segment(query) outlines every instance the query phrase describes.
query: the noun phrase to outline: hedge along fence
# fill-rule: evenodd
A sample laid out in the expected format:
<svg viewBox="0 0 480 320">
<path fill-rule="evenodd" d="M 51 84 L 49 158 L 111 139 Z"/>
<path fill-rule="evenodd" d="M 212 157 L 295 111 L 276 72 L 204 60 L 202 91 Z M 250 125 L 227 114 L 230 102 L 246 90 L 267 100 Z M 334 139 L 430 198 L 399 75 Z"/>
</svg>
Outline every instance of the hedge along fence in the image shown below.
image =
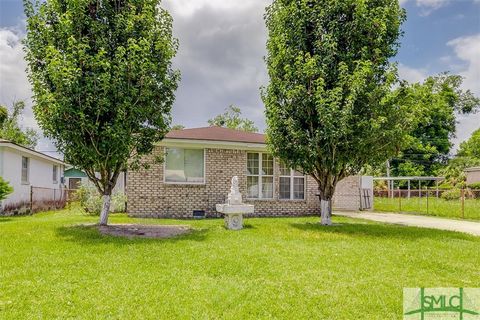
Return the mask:
<svg viewBox="0 0 480 320">
<path fill-rule="evenodd" d="M 3 206 L 1 214 L 4 215 L 25 215 L 43 211 L 62 209 L 65 208 L 66 204 L 74 198 L 75 190 L 46 188 L 31 186 L 30 191 L 29 199 L 13 203 L 9 203 Z"/>
<path fill-rule="evenodd" d="M 480 220 L 480 189 L 465 188 L 463 189 L 457 188 L 433 190 L 425 188 L 425 189 L 406 190 L 400 189 L 390 191 L 390 198 L 387 191 L 379 190 L 375 191 L 374 205 L 375 210 L 380 211 L 413 213 L 463 219 Z"/>
</svg>

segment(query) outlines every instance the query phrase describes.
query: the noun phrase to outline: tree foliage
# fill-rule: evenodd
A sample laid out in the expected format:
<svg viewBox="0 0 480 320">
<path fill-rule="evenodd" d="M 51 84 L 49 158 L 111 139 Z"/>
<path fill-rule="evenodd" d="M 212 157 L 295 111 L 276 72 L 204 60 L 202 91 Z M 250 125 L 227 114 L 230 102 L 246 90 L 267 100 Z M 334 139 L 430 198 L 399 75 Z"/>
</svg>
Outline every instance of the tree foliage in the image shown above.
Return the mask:
<svg viewBox="0 0 480 320">
<path fill-rule="evenodd" d="M 4 200 L 10 194 L 14 191 L 7 181 L 5 181 L 0 175 L 0 201 Z"/>
<path fill-rule="evenodd" d="M 397 81 L 397 70 L 389 61 L 397 52 L 401 24 L 406 16 L 396 0 L 297 1 L 283 0 L 274 0 L 267 10 L 266 17 L 269 38 L 267 44 L 268 53 L 266 59 L 270 83 L 263 93 L 263 100 L 266 106 L 268 144 L 272 152 L 290 166 L 299 168 L 304 172 L 313 176 L 318 183 L 320 198 L 328 210 L 337 182 L 348 175 L 358 172 L 363 166 L 384 161 L 398 149 L 409 121 L 400 103 L 401 91 L 392 93 L 391 88 Z M 322 222 L 327 223 L 330 212 L 322 213 Z"/>
<path fill-rule="evenodd" d="M 466 178 L 465 169 L 471 167 L 480 166 L 480 159 L 476 158 L 461 156 L 457 156 L 459 157 L 452 158 L 445 167 L 439 170 L 439 175 L 444 176 L 445 178 L 445 182 L 452 186 L 460 187 L 464 187 L 466 182 Z"/>
<path fill-rule="evenodd" d="M 233 105 L 230 105 L 223 114 L 219 114 L 212 119 L 209 119 L 208 122 L 210 126 L 217 126 L 249 132 L 258 132 L 258 128 L 255 125 L 253 121 L 245 118 L 241 118 L 241 109 Z"/>
<path fill-rule="evenodd" d="M 451 75 L 447 73 L 443 73 L 436 76 L 429 77 L 422 83 L 406 84 L 400 89 L 404 94 L 404 102 L 416 115 L 416 121 L 408 138 L 408 142 L 399 155 L 391 161 L 392 172 L 394 176 L 420 175 L 436 175 L 439 169 L 447 164 L 452 145 L 451 140 L 455 135 L 456 127 L 456 114 L 465 114 L 474 112 L 478 109 L 480 102 L 469 90 L 461 90 L 462 77 L 458 75 Z"/>
<path fill-rule="evenodd" d="M 176 124 L 176 125 L 171 126 L 170 130 L 181 130 L 185 129 L 185 126 L 180 124 Z"/>
<path fill-rule="evenodd" d="M 459 156 L 469 157 L 474 158 L 480 160 L 480 128 L 473 132 L 471 136 L 468 140 L 461 143 L 459 148 L 458 155 Z"/>
<path fill-rule="evenodd" d="M 120 172 L 126 168 L 129 158 L 135 163 L 141 155 L 151 151 L 155 142 L 163 138 L 169 127 L 171 120 L 170 113 L 179 76 L 178 72 L 172 70 L 171 61 L 177 50 L 177 42 L 172 36 L 172 19 L 168 12 L 160 7 L 158 0 L 133 0 L 111 1 L 85 0 L 50 0 L 33 4 L 25 0 L 25 10 L 27 17 L 26 58 L 29 68 L 29 79 L 33 87 L 35 104 L 34 111 L 37 120 L 47 137 L 51 138 L 70 164 L 84 171 L 104 197 L 105 205 L 100 223 L 107 223 L 109 198 Z"/>
<path fill-rule="evenodd" d="M 30 128 L 23 130 L 20 126 L 19 122 L 25 108 L 25 103 L 22 101 L 18 101 L 13 103 L 10 113 L 6 106 L 0 106 L 0 138 L 11 141 L 12 142 L 32 149 L 36 146 L 38 139 L 38 133 L 34 130 Z"/>
</svg>

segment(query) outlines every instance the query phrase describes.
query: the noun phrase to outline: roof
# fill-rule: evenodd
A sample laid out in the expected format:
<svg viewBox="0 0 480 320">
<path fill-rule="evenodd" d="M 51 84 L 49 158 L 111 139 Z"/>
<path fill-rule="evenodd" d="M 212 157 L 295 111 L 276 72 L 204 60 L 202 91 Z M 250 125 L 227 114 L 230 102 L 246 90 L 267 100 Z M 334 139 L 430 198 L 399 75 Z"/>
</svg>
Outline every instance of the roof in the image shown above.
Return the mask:
<svg viewBox="0 0 480 320">
<path fill-rule="evenodd" d="M 64 176 L 67 177 L 79 177 L 83 178 L 88 176 L 82 171 L 76 168 L 72 167 L 70 167 L 64 171 Z"/>
<path fill-rule="evenodd" d="M 463 171 L 468 172 L 473 172 L 480 171 L 480 167 L 469 167 L 471 168 L 467 168 Z"/>
<path fill-rule="evenodd" d="M 210 127 L 206 127 L 196 128 L 177 130 L 173 130 L 168 133 L 165 138 L 170 139 L 199 140 L 215 141 L 236 142 L 247 143 L 266 144 L 265 134 L 247 132 L 239 130 L 232 129 L 215 126 Z"/>
<path fill-rule="evenodd" d="M 28 153 L 53 162 L 61 164 L 65 164 L 62 160 L 55 158 L 45 154 L 26 147 L 4 139 L 0 139 L 0 146 L 7 147 Z"/>
</svg>

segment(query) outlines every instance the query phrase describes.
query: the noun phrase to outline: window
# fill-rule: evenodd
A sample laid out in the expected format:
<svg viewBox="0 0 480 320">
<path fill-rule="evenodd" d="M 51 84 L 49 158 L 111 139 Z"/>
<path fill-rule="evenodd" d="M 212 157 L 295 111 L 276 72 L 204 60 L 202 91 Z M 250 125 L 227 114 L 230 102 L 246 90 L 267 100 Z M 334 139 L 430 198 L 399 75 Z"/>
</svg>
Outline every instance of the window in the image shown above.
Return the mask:
<svg viewBox="0 0 480 320">
<path fill-rule="evenodd" d="M 295 170 L 286 167 L 284 163 L 280 163 L 279 193 L 279 199 L 299 200 L 303 200 L 305 197 L 305 176 L 301 173 Z"/>
<path fill-rule="evenodd" d="M 247 153 L 247 197 L 255 199 L 273 199 L 273 158 L 270 154 L 262 153 Z"/>
<path fill-rule="evenodd" d="M 52 176 L 53 184 L 57 184 L 58 182 L 58 167 L 57 165 L 53 165 L 53 174 Z"/>
<path fill-rule="evenodd" d="M 196 184 L 205 182 L 204 175 L 204 149 L 167 148 L 166 152 L 165 171 L 165 181 L 167 182 Z"/>
<path fill-rule="evenodd" d="M 29 183 L 29 158 L 25 157 L 22 157 L 22 163 L 21 178 L 21 182 L 24 183 Z"/>
<path fill-rule="evenodd" d="M 69 178 L 69 189 L 76 190 L 74 189 L 79 189 L 81 185 L 81 178 Z"/>
</svg>

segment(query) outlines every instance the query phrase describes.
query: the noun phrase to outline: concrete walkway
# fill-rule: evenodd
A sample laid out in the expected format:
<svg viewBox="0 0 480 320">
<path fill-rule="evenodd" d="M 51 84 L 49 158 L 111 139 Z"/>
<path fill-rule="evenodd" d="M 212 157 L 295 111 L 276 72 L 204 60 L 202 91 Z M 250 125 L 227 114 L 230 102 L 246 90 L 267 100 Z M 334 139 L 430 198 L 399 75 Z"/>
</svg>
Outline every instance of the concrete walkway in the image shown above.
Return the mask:
<svg viewBox="0 0 480 320">
<path fill-rule="evenodd" d="M 480 236 L 480 222 L 465 221 L 427 216 L 413 215 L 407 214 L 387 213 L 365 212 L 334 212 L 334 216 L 342 216 L 352 218 L 357 218 L 386 223 L 420 227 L 462 232 L 471 234 L 476 236 Z"/>
</svg>

